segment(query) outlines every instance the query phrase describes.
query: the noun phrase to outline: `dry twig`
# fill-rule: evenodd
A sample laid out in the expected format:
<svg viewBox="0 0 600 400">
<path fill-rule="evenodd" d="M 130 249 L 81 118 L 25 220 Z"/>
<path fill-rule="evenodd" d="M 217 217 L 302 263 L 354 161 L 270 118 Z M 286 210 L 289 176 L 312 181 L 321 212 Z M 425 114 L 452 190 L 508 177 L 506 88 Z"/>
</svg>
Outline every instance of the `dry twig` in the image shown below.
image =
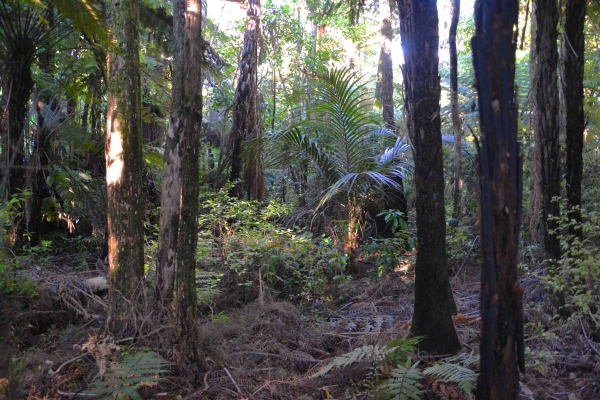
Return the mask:
<svg viewBox="0 0 600 400">
<path fill-rule="evenodd" d="M 596 348 L 588 337 L 582 321 L 582 318 L 580 318 L 579 321 L 582 328 L 583 333 L 585 338 L 587 342 L 590 346 L 594 352 L 600 356 L 600 351 Z"/>
</svg>

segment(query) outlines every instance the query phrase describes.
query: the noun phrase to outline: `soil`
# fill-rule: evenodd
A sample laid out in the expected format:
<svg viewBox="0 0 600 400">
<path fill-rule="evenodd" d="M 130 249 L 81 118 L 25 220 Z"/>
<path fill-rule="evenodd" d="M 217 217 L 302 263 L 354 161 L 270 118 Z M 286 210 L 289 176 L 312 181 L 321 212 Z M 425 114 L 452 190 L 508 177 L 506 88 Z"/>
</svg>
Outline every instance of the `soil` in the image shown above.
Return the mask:
<svg viewBox="0 0 600 400">
<path fill-rule="evenodd" d="M 202 376 L 193 377 L 184 369 L 174 364 L 156 385 L 141 386 L 138 391 L 144 399 L 361 399 L 377 398 L 373 389 L 387 375 L 385 364 L 376 368 L 372 362 L 358 362 L 347 368 L 333 370 L 323 376 L 310 379 L 312 375 L 337 356 L 369 344 L 384 345 L 387 340 L 407 338 L 412 314 L 413 279 L 410 270 L 389 273 L 375 279 L 368 263 L 363 263 L 355 279 L 332 288 L 327 296 L 296 304 L 281 300 L 267 290 L 260 299 L 234 309 L 207 309 L 200 323 L 200 347 L 203 355 Z M 12 359 L 7 376 L 0 376 L 0 386 L 9 398 L 22 399 L 95 398 L 84 393 L 100 371 L 125 353 L 132 353 L 143 348 L 152 348 L 168 360 L 175 360 L 171 310 L 157 311 L 151 307 L 142 307 L 135 334 L 128 338 L 113 338 L 106 336 L 105 324 L 107 297 L 104 293 L 94 294 L 85 289 L 84 281 L 90 277 L 106 276 L 106 265 L 91 258 L 82 264 L 82 255 L 73 255 L 49 262 L 40 269 L 35 259 L 20 272 L 39 285 L 39 296 L 28 304 L 4 305 L 3 312 L 10 322 L 12 346 L 3 348 L 1 354 Z M 540 283 L 541 269 L 529 272 L 520 282 L 523 289 L 526 321 L 527 371 L 521 378 L 521 399 L 600 399 L 600 333 L 589 315 L 576 315 L 566 321 L 553 318 L 551 305 L 546 292 Z M 458 276 L 451 279 L 459 314 L 453 318 L 464 353 L 476 355 L 479 350 L 479 265 L 474 254 Z M 469 399 L 468 395 L 454 384 L 429 379 L 422 381 L 425 399 Z M 417 353 L 412 357 L 425 365 L 433 363 L 437 358 Z"/>
</svg>

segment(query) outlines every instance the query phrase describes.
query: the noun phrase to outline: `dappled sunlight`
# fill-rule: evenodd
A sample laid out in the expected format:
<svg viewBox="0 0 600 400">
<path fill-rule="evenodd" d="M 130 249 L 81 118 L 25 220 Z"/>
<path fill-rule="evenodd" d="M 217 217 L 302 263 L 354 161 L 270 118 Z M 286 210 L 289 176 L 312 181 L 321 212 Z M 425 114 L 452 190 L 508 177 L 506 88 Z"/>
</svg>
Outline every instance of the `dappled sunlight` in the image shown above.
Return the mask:
<svg viewBox="0 0 600 400">
<path fill-rule="evenodd" d="M 114 118 L 112 130 L 109 126 L 110 138 L 109 149 L 107 153 L 107 170 L 106 174 L 107 186 L 110 186 L 119 182 L 121 178 L 124 164 L 123 157 L 123 145 L 121 135 L 119 129 L 119 121 Z"/>
</svg>

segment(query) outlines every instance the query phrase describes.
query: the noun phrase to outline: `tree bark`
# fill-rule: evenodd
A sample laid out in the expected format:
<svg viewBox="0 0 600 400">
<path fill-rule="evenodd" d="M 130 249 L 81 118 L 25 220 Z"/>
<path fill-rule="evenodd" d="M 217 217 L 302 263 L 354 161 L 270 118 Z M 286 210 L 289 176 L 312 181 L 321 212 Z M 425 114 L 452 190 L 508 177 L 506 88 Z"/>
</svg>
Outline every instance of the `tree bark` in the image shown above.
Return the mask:
<svg viewBox="0 0 600 400">
<path fill-rule="evenodd" d="M 393 96 L 393 71 L 392 48 L 393 33 L 392 20 L 392 5 L 387 1 L 382 1 L 380 4 L 381 11 L 386 13 L 381 25 L 381 37 L 382 41 L 378 69 L 378 79 L 376 87 L 376 99 L 381 102 L 383 118 L 386 128 L 395 133 L 398 131 L 395 122 Z M 403 213 L 407 221 L 408 207 L 404 192 L 403 178 L 395 175 L 391 178 L 396 182 L 400 190 L 395 190 L 391 188 L 387 188 L 384 192 L 385 197 L 384 210 L 395 209 Z M 379 235 L 385 238 L 390 238 L 394 236 L 394 232 L 391 231 L 391 224 L 387 224 L 383 215 L 376 217 L 377 229 Z"/>
<path fill-rule="evenodd" d="M 181 152 L 184 128 L 184 117 L 185 73 L 184 69 L 185 57 L 185 38 L 186 22 L 185 18 L 186 6 L 185 1 L 175 1 L 173 5 L 173 59 L 172 82 L 172 96 L 170 116 L 170 122 L 165 142 L 161 202 L 161 208 L 159 224 L 159 240 L 157 254 L 156 296 L 165 305 L 170 304 L 173 298 L 176 266 L 176 257 L 181 206 L 182 168 Z"/>
<path fill-rule="evenodd" d="M 557 79 L 558 57 L 557 41 L 558 35 L 557 27 L 559 18 L 559 12 L 557 0 L 534 0 L 535 15 L 537 27 L 535 36 L 536 46 L 536 69 L 533 77 L 532 88 L 535 105 L 534 125 L 535 143 L 539 150 L 538 154 L 539 158 L 537 162 L 540 167 L 542 187 L 542 211 L 543 217 L 542 226 L 546 256 L 548 260 L 548 273 L 555 276 L 559 274 L 561 252 L 559 236 L 557 231 L 559 227 L 558 222 L 555 218 L 559 217 L 560 209 L 560 202 L 552 200 L 560 195 L 560 152 L 558 111 L 559 107 Z M 558 309 L 564 305 L 564 294 L 558 290 L 552 297 L 553 304 Z"/>
<path fill-rule="evenodd" d="M 397 0 L 400 12 L 402 45 L 404 52 L 405 65 L 403 69 L 405 90 L 405 104 L 408 130 L 413 147 L 415 167 L 414 177 L 416 193 L 417 227 L 418 249 L 416 265 L 415 304 L 411 331 L 413 335 L 426 337 L 419 343 L 422 350 L 437 354 L 452 354 L 459 350 L 460 346 L 451 317 L 453 299 L 449 288 L 449 272 L 447 267 L 442 150 L 440 111 L 440 80 L 438 72 L 439 59 L 438 54 L 439 40 L 437 6 L 436 0 Z"/>
<path fill-rule="evenodd" d="M 456 37 L 457 39 L 457 30 L 460 13 L 460 0 L 452 0 L 451 3 L 452 14 L 449 35 L 450 65 L 450 92 L 452 121 L 454 134 L 454 171 L 453 194 L 453 210 L 451 222 L 453 226 L 458 226 L 461 214 L 461 201 L 463 180 L 461 164 L 462 160 L 462 125 L 458 107 L 459 106 L 458 97 L 458 74 L 457 67 L 458 63 Z"/>
<path fill-rule="evenodd" d="M 259 146 L 255 146 L 247 157 L 245 172 L 241 148 L 245 140 L 259 140 L 262 136 L 262 130 L 260 118 L 260 104 L 257 83 L 258 48 L 260 35 L 260 22 L 261 7 L 260 0 L 248 0 L 246 26 L 239 68 L 240 75 L 237 83 L 233 116 L 233 122 L 230 137 L 231 162 L 230 181 L 235 182 L 243 178 L 244 182 L 235 186 L 231 191 L 231 195 L 238 197 L 246 194 L 249 199 L 262 200 L 265 192 L 264 182 Z"/>
<path fill-rule="evenodd" d="M 108 244 L 109 278 L 110 282 L 109 297 L 109 314 L 108 325 L 111 332 L 116 335 L 122 334 L 131 329 L 129 322 L 137 304 L 138 296 L 142 289 L 142 281 L 144 270 L 143 247 L 143 194 L 141 174 L 142 170 L 141 125 L 141 99 L 139 53 L 139 0 L 112 0 L 108 8 L 108 18 L 118 49 L 109 55 L 109 68 L 107 118 L 106 150 L 107 207 L 109 240 Z"/>
<path fill-rule="evenodd" d="M 584 48 L 584 30 L 587 0 L 567 0 L 565 5 L 564 18 L 564 25 L 561 46 L 561 73 L 562 89 L 566 107 L 565 111 L 566 127 L 566 151 L 567 155 L 566 170 L 566 189 L 569 211 L 569 221 L 574 220 L 579 224 L 581 220 L 581 213 L 577 208 L 581 206 L 581 185 L 583 169 L 583 154 L 585 124 L 583 104 Z M 583 236 L 581 226 L 571 226 L 568 233 L 582 240 Z"/>
<path fill-rule="evenodd" d="M 517 140 L 518 110 L 515 89 L 516 29 L 519 10 L 518 0 L 477 0 L 475 11 L 476 36 L 472 40 L 473 57 L 478 91 L 481 134 L 478 162 L 480 181 L 480 198 L 481 242 L 483 263 L 481 278 L 481 314 L 482 320 L 480 350 L 481 358 L 477 394 L 477 399 L 517 399 L 519 395 L 519 369 L 524 370 L 522 289 L 518 285 L 518 253 L 522 200 L 522 160 Z"/>
<path fill-rule="evenodd" d="M 196 379 L 200 379 L 200 359 L 198 345 L 198 324 L 196 283 L 195 279 L 196 267 L 196 253 L 198 233 L 199 185 L 199 163 L 200 137 L 202 121 L 202 84 L 201 65 L 203 54 L 201 28 L 201 0 L 176 0 L 188 6 L 185 13 L 185 31 L 184 62 L 180 65 L 184 70 L 185 83 L 183 107 L 184 121 L 181 152 L 182 166 L 182 178 L 185 183 L 181 185 L 181 209 L 177 242 L 177 260 L 176 332 L 178 345 L 178 358 L 193 370 Z"/>
</svg>

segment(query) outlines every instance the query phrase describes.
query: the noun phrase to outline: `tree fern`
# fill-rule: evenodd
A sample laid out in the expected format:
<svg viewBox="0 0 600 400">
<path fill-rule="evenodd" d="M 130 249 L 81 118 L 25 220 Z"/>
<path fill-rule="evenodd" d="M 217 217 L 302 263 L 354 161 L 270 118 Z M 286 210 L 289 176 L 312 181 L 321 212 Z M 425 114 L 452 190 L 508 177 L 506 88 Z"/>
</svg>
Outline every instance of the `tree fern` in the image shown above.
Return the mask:
<svg viewBox="0 0 600 400">
<path fill-rule="evenodd" d="M 422 391 L 422 386 L 419 381 L 424 377 L 421 371 L 418 367 L 419 362 L 412 365 L 410 364 L 411 360 L 409 358 L 405 365 L 399 365 L 391 370 L 391 377 L 385 385 L 388 389 L 394 400 L 407 400 L 411 399 L 416 400 L 420 399 Z"/>
<path fill-rule="evenodd" d="M 159 375 L 168 371 L 169 363 L 156 352 L 148 351 L 141 351 L 131 355 L 125 355 L 121 361 L 114 364 L 108 368 L 106 373 L 102 375 L 101 380 L 93 382 L 88 393 L 99 396 L 103 399 L 128 397 L 135 400 L 143 399 L 137 391 L 139 386 L 145 383 L 154 383 L 160 380 Z"/>
<path fill-rule="evenodd" d="M 455 383 L 470 396 L 472 396 L 472 391 L 474 386 L 476 375 L 474 371 L 468 368 L 475 366 L 479 361 L 479 357 L 466 354 L 460 354 L 460 355 L 444 359 L 431 367 L 425 368 L 424 375 L 437 379 Z"/>
</svg>

